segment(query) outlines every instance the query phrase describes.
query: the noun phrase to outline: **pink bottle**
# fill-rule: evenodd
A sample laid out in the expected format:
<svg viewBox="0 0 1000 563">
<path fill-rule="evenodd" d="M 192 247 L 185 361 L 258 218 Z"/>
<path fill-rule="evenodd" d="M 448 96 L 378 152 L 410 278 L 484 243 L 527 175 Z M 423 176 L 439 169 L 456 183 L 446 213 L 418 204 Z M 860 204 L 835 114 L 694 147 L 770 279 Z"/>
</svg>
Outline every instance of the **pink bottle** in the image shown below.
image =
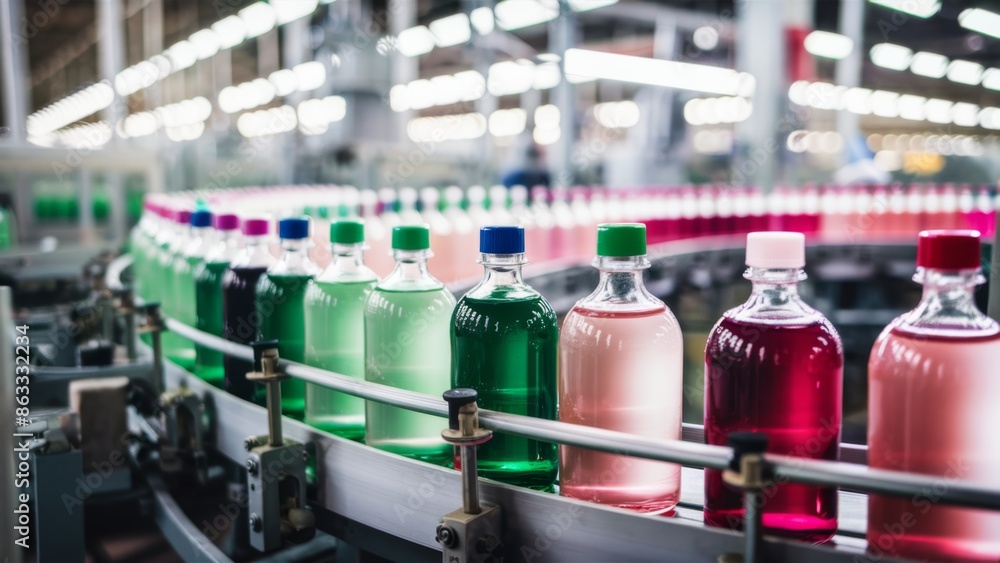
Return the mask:
<svg viewBox="0 0 1000 563">
<path fill-rule="evenodd" d="M 568 203 L 566 189 L 557 187 L 552 190 L 551 212 L 556 226 L 552 232 L 551 249 L 553 257 L 562 259 L 574 258 L 577 250 L 575 242 L 576 226 L 573 214 Z"/>
<path fill-rule="evenodd" d="M 742 187 L 733 188 L 734 193 L 733 198 L 733 223 L 734 225 L 733 230 L 734 234 L 739 234 L 744 235 L 751 231 L 750 226 L 750 195 L 747 189 Z"/>
<path fill-rule="evenodd" d="M 733 214 L 733 204 L 732 191 L 727 187 L 720 187 L 715 201 L 716 215 L 716 235 L 730 235 L 734 233 L 735 224 Z"/>
<path fill-rule="evenodd" d="M 461 278 L 458 268 L 458 261 L 461 257 L 464 262 L 475 262 L 474 255 L 463 257 L 456 256 L 456 246 L 453 242 L 454 236 L 454 230 L 450 222 L 439 209 L 440 193 L 437 188 L 429 186 L 421 189 L 420 194 L 421 207 L 420 218 L 430 227 L 430 243 L 435 255 L 427 262 L 430 274 L 447 283 Z"/>
<path fill-rule="evenodd" d="M 916 281 L 924 286 L 922 300 L 916 309 L 896 319 L 882 333 L 873 347 L 869 363 L 868 462 L 871 467 L 940 476 L 944 487 L 952 480 L 1000 489 L 1000 451 L 995 433 L 1000 426 L 1000 412 L 995 401 L 1000 395 L 1000 379 L 995 368 L 1000 364 L 1000 325 L 982 314 L 974 304 L 974 288 L 985 281 L 981 273 L 979 232 L 971 231 L 926 231 L 919 234 Z M 1000 561 L 1000 512 L 944 506 L 925 496 L 899 498 L 870 495 L 868 517 L 869 552 L 881 556 L 941 561 Z"/>
<path fill-rule="evenodd" d="M 379 203 L 377 193 L 373 190 L 367 189 L 361 191 L 359 195 L 361 215 L 365 222 L 365 242 L 369 246 L 364 256 L 365 264 L 382 278 L 392 271 L 394 264 L 391 254 L 389 233 L 384 226 L 377 213 Z"/>
<path fill-rule="evenodd" d="M 715 186 L 705 185 L 698 190 L 698 213 L 696 221 L 697 225 L 696 229 L 699 236 L 714 236 L 718 234 L 717 214 L 715 198 Z"/>
<path fill-rule="evenodd" d="M 773 231 L 793 231 L 797 230 L 792 225 L 792 219 L 789 215 L 789 204 L 790 190 L 785 186 L 776 186 L 767 196 L 768 226 L 766 230 Z"/>
<path fill-rule="evenodd" d="M 640 224 L 606 224 L 598 227 L 596 267 L 600 270 L 600 281 L 594 292 L 577 303 L 564 319 L 559 345 L 559 421 L 629 433 L 652 438 L 676 440 L 680 438 L 682 395 L 682 338 L 677 320 L 664 304 L 649 293 L 643 285 L 642 270 L 647 268 L 645 226 Z M 560 493 L 564 496 L 656 514 L 670 512 L 679 500 L 680 467 L 674 464 L 640 459 L 560 445 Z"/>
<path fill-rule="evenodd" d="M 747 232 L 765 231 L 769 230 L 770 222 L 767 205 L 767 199 L 762 190 L 758 187 L 750 187 L 748 192 L 749 202 L 749 218 Z"/>
<path fill-rule="evenodd" d="M 693 238 L 699 235 L 698 226 L 698 202 L 696 193 L 693 186 L 688 185 L 681 187 L 680 204 L 681 214 L 679 228 L 679 239 L 685 239 Z"/>
<path fill-rule="evenodd" d="M 539 262 L 551 260 L 559 256 L 553 252 L 555 245 L 555 219 L 548 205 L 548 190 L 542 186 L 536 186 L 531 191 L 531 211 L 535 227 L 530 233 L 526 233 L 526 253 Z"/>
<path fill-rule="evenodd" d="M 726 445 L 728 434 L 738 431 L 762 432 L 768 436 L 768 453 L 827 460 L 837 460 L 841 425 L 843 354 L 840 338 L 830 322 L 798 296 L 798 282 L 804 278 L 804 234 L 787 232 L 755 232 L 747 235 L 746 276 L 754 285 L 748 302 L 727 312 L 710 333 L 705 352 L 705 396 L 704 421 L 706 444 Z M 837 497 L 836 488 L 786 482 L 769 492 L 762 508 L 764 532 L 818 543 L 831 539 L 837 528 Z M 724 484 L 720 470 L 705 470 L 705 522 L 713 526 L 740 529 L 743 524 L 743 494 Z"/>
<path fill-rule="evenodd" d="M 571 199 L 570 206 L 574 220 L 575 227 L 574 256 L 583 257 L 589 256 L 596 244 L 596 228 L 597 224 L 594 220 L 587 197 L 587 188 L 577 186 L 571 192 Z"/>
<path fill-rule="evenodd" d="M 820 230 L 821 211 L 820 204 L 820 194 L 816 184 L 805 184 L 802 188 L 802 200 L 804 232 L 809 238 L 818 235 Z"/>
</svg>

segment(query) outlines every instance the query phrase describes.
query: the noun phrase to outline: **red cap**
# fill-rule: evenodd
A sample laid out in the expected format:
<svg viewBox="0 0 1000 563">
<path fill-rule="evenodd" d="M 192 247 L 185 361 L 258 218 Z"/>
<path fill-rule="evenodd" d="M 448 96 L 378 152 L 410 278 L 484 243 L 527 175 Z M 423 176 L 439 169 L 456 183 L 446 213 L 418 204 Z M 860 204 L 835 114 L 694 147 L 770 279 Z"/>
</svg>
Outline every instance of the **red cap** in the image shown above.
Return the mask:
<svg viewBox="0 0 1000 563">
<path fill-rule="evenodd" d="M 932 230 L 920 232 L 918 241 L 917 266 L 927 268 L 946 270 L 956 270 L 977 269 L 981 267 L 980 242 L 980 232 L 973 230 Z"/>
</svg>

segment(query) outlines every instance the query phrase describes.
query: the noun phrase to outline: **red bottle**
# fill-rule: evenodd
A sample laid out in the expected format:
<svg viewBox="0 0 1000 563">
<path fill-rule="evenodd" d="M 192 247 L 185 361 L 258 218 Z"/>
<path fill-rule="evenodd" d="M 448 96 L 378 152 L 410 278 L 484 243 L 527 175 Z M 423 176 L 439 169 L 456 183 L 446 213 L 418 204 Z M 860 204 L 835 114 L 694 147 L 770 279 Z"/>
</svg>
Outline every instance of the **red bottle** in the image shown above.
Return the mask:
<svg viewBox="0 0 1000 563">
<path fill-rule="evenodd" d="M 825 460 L 837 460 L 841 423 L 843 351 L 839 336 L 827 318 L 801 301 L 796 286 L 804 277 L 804 236 L 799 233 L 774 233 L 751 233 L 747 239 L 747 278 L 753 282 L 753 293 L 746 303 L 726 313 L 710 334 L 705 353 L 705 439 L 708 444 L 724 445 L 731 431 L 763 432 L 769 437 L 768 452 Z M 763 510 L 764 532 L 814 542 L 824 542 L 835 534 L 837 523 L 837 489 L 803 484 L 782 484 L 766 495 Z M 705 523 L 716 527 L 743 528 L 743 493 L 724 484 L 719 470 L 705 470 Z"/>
</svg>

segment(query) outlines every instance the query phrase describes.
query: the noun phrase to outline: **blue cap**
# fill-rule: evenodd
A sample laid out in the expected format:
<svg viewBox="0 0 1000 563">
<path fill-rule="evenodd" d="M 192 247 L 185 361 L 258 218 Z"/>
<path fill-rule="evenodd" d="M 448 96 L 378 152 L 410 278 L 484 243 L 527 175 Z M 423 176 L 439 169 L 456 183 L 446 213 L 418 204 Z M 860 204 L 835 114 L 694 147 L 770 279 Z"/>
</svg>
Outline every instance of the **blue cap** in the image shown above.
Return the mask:
<svg viewBox="0 0 1000 563">
<path fill-rule="evenodd" d="M 481 229 L 480 234 L 480 252 L 488 254 L 517 254 L 524 253 L 525 248 L 524 235 L 524 228 L 520 226 L 486 226 Z"/>
<path fill-rule="evenodd" d="M 197 209 L 191 213 L 189 221 L 190 226 L 195 227 L 208 227 L 212 226 L 212 213 L 205 209 Z"/>
<path fill-rule="evenodd" d="M 309 237 L 309 223 L 308 219 L 299 217 L 300 218 L 287 218 L 279 221 L 279 237 L 282 239 L 304 239 Z"/>
</svg>

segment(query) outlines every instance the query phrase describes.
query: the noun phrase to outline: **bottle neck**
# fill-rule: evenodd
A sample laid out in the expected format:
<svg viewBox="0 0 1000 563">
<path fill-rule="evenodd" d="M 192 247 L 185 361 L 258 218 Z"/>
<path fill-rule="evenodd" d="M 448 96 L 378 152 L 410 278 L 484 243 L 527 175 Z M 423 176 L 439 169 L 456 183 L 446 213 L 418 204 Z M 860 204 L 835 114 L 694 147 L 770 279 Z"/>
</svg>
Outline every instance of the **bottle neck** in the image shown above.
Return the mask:
<svg viewBox="0 0 1000 563">
<path fill-rule="evenodd" d="M 205 250 L 211 243 L 212 231 L 214 230 L 210 227 L 191 227 L 188 239 L 188 242 L 183 251 L 185 257 L 189 257 L 193 258 L 205 255 Z"/>
<path fill-rule="evenodd" d="M 527 263 L 524 253 L 512 254 L 492 254 L 482 253 L 479 261 L 484 267 L 484 275 L 481 285 L 500 286 L 525 286 L 522 275 L 522 266 Z"/>
<path fill-rule="evenodd" d="M 310 239 L 281 239 L 282 254 L 279 261 L 268 271 L 273 274 L 286 275 L 316 275 L 318 267 L 309 258 Z"/>
<path fill-rule="evenodd" d="M 276 261 L 269 249 L 269 241 L 265 235 L 259 236 L 246 236 L 244 249 L 233 261 L 231 267 L 236 268 L 267 268 L 273 265 Z"/>
<path fill-rule="evenodd" d="M 368 268 L 364 264 L 365 243 L 351 244 L 341 244 L 331 243 L 332 261 L 321 274 L 317 277 L 317 281 L 324 282 L 342 282 L 373 281 L 378 277 Z"/>
<path fill-rule="evenodd" d="M 217 241 L 206 255 L 206 262 L 219 263 L 227 263 L 232 261 L 239 252 L 239 238 L 236 230 L 230 230 L 226 231 L 217 231 Z"/>
<path fill-rule="evenodd" d="M 597 288 L 587 297 L 576 304 L 586 309 L 622 311 L 641 311 L 662 309 L 665 304 L 648 292 L 643 282 L 642 271 L 650 267 L 650 261 L 644 256 L 620 257 L 597 256 L 592 264 L 600 270 L 600 276 Z"/>
<path fill-rule="evenodd" d="M 799 295 L 799 282 L 807 278 L 803 270 L 796 268 L 759 268 L 749 267 L 743 276 L 752 282 L 752 292 L 747 302 L 727 314 L 728 317 L 741 321 L 766 324 L 789 325 L 811 324 L 817 322 L 823 318 L 821 314 L 806 304 Z"/>
<path fill-rule="evenodd" d="M 378 285 L 381 289 L 400 291 L 422 291 L 439 289 L 444 286 L 441 282 L 428 273 L 427 261 L 433 254 L 429 249 L 421 250 L 405 250 L 393 249 L 393 256 L 396 263 L 394 270 Z"/>
<path fill-rule="evenodd" d="M 909 327 L 919 331 L 947 335 L 966 336 L 978 333 L 994 334 L 1000 330 L 996 322 L 985 315 L 976 307 L 974 295 L 976 286 L 986 282 L 979 269 L 952 271 L 924 268 L 918 268 L 914 280 L 923 285 L 922 299 L 916 308 L 903 316 L 901 320 L 904 328 Z"/>
</svg>

